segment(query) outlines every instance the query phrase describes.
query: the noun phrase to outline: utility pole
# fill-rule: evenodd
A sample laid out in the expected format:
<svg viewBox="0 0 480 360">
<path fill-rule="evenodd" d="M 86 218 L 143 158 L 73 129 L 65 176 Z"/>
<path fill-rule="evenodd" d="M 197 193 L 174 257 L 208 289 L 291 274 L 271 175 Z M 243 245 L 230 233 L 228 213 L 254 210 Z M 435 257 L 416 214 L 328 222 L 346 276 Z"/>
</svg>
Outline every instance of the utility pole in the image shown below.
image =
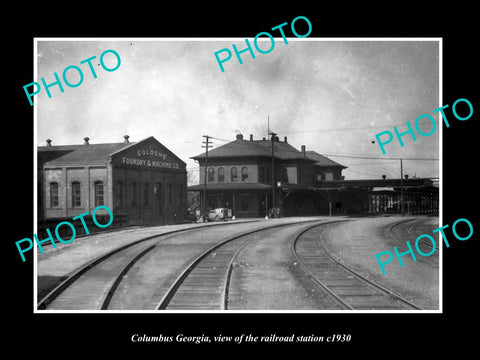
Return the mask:
<svg viewBox="0 0 480 360">
<path fill-rule="evenodd" d="M 400 200 L 401 204 L 401 215 L 403 218 L 404 214 L 404 210 L 403 197 L 403 163 L 401 158 L 400 161 L 400 165 L 401 175 L 400 180 L 401 192 L 401 196 Z"/>
<path fill-rule="evenodd" d="M 273 218 L 276 218 L 276 214 L 275 195 L 275 179 L 274 170 L 275 172 L 274 165 L 274 143 L 276 134 L 272 131 L 271 134 L 271 141 L 272 145 L 271 152 L 271 158 L 272 164 L 271 164 L 272 184 L 272 207 L 273 209 L 272 214 Z"/>
<path fill-rule="evenodd" d="M 208 135 L 203 135 L 203 137 L 207 140 L 202 142 L 202 144 L 206 144 L 201 146 L 205 148 L 206 148 L 205 162 L 204 179 L 203 201 L 203 222 L 206 222 L 206 218 L 207 214 L 206 215 L 207 190 L 207 174 L 208 168 L 207 170 L 208 160 L 208 149 L 213 146 L 209 143 L 210 136 Z"/>
</svg>

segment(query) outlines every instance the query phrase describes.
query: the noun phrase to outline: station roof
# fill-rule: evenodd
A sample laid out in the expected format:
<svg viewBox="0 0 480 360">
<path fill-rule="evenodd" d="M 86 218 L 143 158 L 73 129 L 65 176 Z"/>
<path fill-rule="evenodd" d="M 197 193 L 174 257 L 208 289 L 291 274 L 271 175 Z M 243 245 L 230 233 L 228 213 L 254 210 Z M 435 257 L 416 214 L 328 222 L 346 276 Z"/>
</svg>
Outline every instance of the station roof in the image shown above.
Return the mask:
<svg viewBox="0 0 480 360">
<path fill-rule="evenodd" d="M 271 189 L 271 185 L 269 185 L 258 183 L 250 183 L 241 182 L 237 183 L 207 183 L 206 191 L 215 191 L 236 190 L 267 190 Z M 188 191 L 200 191 L 204 190 L 204 184 L 199 184 L 197 185 L 193 185 L 188 187 Z"/>
<path fill-rule="evenodd" d="M 236 140 L 208 151 L 208 158 L 257 157 L 272 157 L 272 142 L 269 140 L 244 140 L 238 136 Z M 282 160 L 301 159 L 305 159 L 304 154 L 293 147 L 293 146 L 285 142 L 278 141 L 274 141 L 274 157 Z M 203 153 L 193 157 L 194 160 L 204 159 L 207 154 Z M 309 159 L 307 160 L 311 161 L 313 160 Z"/>
<path fill-rule="evenodd" d="M 272 140 L 244 140 L 242 135 L 237 135 L 237 139 L 233 141 L 208 151 L 208 158 L 229 158 L 252 157 L 267 157 L 271 158 L 272 154 Z M 274 146 L 274 158 L 282 160 L 304 160 L 316 163 L 313 165 L 324 166 L 338 166 L 346 169 L 346 167 L 337 163 L 314 151 L 306 151 L 305 154 L 291 145 L 286 141 L 277 140 L 273 142 Z M 205 159 L 207 153 L 203 153 L 191 158 L 197 160 Z"/>
<path fill-rule="evenodd" d="M 397 178 L 395 179 L 369 179 L 347 180 L 342 180 L 320 181 L 315 182 L 313 189 L 316 190 L 325 190 L 348 189 L 369 189 L 371 190 L 381 188 L 389 188 L 398 189 L 402 187 L 405 189 L 415 189 L 426 188 L 439 189 L 435 185 L 433 180 L 429 178 L 416 178 L 402 179 Z"/>
<path fill-rule="evenodd" d="M 335 167 L 348 168 L 330 159 L 325 156 L 318 153 L 314 151 L 306 151 L 306 156 L 316 161 L 317 162 L 313 165 L 315 166 L 330 167 Z"/>
</svg>

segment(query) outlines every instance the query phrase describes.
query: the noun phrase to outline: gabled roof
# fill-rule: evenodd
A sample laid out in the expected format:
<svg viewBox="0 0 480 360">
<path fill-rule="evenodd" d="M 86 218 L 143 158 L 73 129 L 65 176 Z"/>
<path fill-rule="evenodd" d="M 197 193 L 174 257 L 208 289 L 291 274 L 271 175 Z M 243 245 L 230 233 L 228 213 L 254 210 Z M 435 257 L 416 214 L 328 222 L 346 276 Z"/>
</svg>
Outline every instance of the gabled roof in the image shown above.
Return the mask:
<svg viewBox="0 0 480 360">
<path fill-rule="evenodd" d="M 46 165 L 51 166 L 78 164 L 106 164 L 108 161 L 111 154 L 132 145 L 133 143 L 109 143 L 81 145 L 42 146 L 37 148 L 39 160 L 44 159 Z"/>
<path fill-rule="evenodd" d="M 209 150 L 208 155 L 209 158 L 219 158 L 242 157 L 272 157 L 272 144 L 271 140 L 245 140 L 237 138 L 236 140 L 211 150 Z M 291 145 L 285 142 L 278 141 L 274 141 L 274 157 L 278 159 L 285 160 L 300 159 L 310 161 L 313 159 L 305 158 L 302 152 L 297 150 Z M 205 158 L 205 152 L 191 158 L 196 160 Z"/>
<path fill-rule="evenodd" d="M 315 166 L 333 167 L 337 167 L 348 168 L 318 153 L 314 151 L 306 151 L 307 157 L 311 158 L 311 159 L 316 161 L 314 165 Z"/>
<path fill-rule="evenodd" d="M 95 165 L 105 165 L 116 155 L 120 156 L 130 148 L 137 146 L 145 146 L 149 148 L 156 147 L 169 154 L 174 160 L 184 166 L 187 164 L 152 136 L 136 142 L 104 143 L 98 144 L 71 145 L 49 146 L 41 146 L 37 148 L 38 160 L 38 165 L 54 166 L 94 164 Z"/>
</svg>

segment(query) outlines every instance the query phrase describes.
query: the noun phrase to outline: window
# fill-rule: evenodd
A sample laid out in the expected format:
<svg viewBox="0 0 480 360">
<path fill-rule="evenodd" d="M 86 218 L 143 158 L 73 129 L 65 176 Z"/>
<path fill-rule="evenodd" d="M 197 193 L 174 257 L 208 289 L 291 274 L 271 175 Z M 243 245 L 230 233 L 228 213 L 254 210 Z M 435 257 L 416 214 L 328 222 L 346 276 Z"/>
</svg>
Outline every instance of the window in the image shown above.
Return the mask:
<svg viewBox="0 0 480 360">
<path fill-rule="evenodd" d="M 158 184 L 157 182 L 154 188 L 154 194 L 160 198 L 162 197 L 162 192 L 163 190 L 162 183 L 158 182 Z"/>
<path fill-rule="evenodd" d="M 118 181 L 117 186 L 117 206 L 121 208 L 125 207 L 124 206 L 123 193 L 123 183 L 122 181 Z"/>
<path fill-rule="evenodd" d="M 331 172 L 326 173 L 324 174 L 326 182 L 327 181 L 332 181 L 333 179 L 333 173 Z"/>
<path fill-rule="evenodd" d="M 51 182 L 50 185 L 50 207 L 55 207 L 59 205 L 59 201 L 58 184 L 57 182 Z"/>
<path fill-rule="evenodd" d="M 132 182 L 131 185 L 131 192 L 132 196 L 131 201 L 131 206 L 132 208 L 136 208 L 137 204 L 137 186 L 136 182 Z"/>
<path fill-rule="evenodd" d="M 95 207 L 99 206 L 104 205 L 104 186 L 102 181 L 96 181 L 94 184 Z"/>
<path fill-rule="evenodd" d="M 208 170 L 208 180 L 206 181 L 211 182 L 215 181 L 214 180 L 214 172 L 215 172 L 213 168 L 211 166 Z"/>
<path fill-rule="evenodd" d="M 218 170 L 218 181 L 219 183 L 223 183 L 225 180 L 225 171 L 223 167 L 220 167 Z"/>
<path fill-rule="evenodd" d="M 177 203 L 182 204 L 183 204 L 183 185 L 181 184 L 179 184 L 177 185 L 178 189 L 178 198 Z"/>
<path fill-rule="evenodd" d="M 144 185 L 144 207 L 148 207 L 149 206 L 150 194 L 149 184 L 147 181 Z"/>
<path fill-rule="evenodd" d="M 81 189 L 80 182 L 72 182 L 72 207 L 80 207 L 81 205 Z"/>
<path fill-rule="evenodd" d="M 281 181 L 287 183 L 288 183 L 288 172 L 287 168 L 282 168 L 281 171 Z"/>
<path fill-rule="evenodd" d="M 258 170 L 258 180 L 260 183 L 264 183 L 265 181 L 265 171 L 264 167 L 259 167 Z"/>
<path fill-rule="evenodd" d="M 155 186 L 154 189 L 154 193 L 157 199 L 156 201 L 157 203 L 156 208 L 158 205 L 159 214 L 162 215 L 163 213 L 163 187 L 162 183 L 158 182 Z"/>
<path fill-rule="evenodd" d="M 265 178 L 266 176 L 265 182 L 267 183 L 271 183 L 272 179 L 271 178 L 271 168 L 269 167 L 264 168 L 266 169 L 266 174 Z"/>
<path fill-rule="evenodd" d="M 244 181 L 248 180 L 248 168 L 246 167 L 242 167 L 241 172 L 242 177 L 242 181 Z"/>
<path fill-rule="evenodd" d="M 236 182 L 238 177 L 237 174 L 237 169 L 236 167 L 232 167 L 231 170 L 231 182 Z"/>
</svg>

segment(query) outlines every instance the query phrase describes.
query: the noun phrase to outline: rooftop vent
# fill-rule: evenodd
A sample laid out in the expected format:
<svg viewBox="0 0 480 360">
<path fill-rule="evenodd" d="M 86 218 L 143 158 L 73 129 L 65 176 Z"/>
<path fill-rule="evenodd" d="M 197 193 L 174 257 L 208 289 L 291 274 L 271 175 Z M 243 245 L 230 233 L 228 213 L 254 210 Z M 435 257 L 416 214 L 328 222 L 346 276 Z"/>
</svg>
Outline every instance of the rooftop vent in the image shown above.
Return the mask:
<svg viewBox="0 0 480 360">
<path fill-rule="evenodd" d="M 84 145 L 89 145 L 89 140 L 91 140 L 87 137 L 85 137 L 84 140 L 84 142 L 85 140 Z"/>
<path fill-rule="evenodd" d="M 48 147 L 49 147 L 53 146 L 51 144 L 52 140 L 51 139 L 47 139 L 46 142 Z"/>
<path fill-rule="evenodd" d="M 124 143 L 129 143 L 129 135 L 124 135 Z"/>
<path fill-rule="evenodd" d="M 241 134 L 237 134 L 236 137 L 237 140 L 242 140 L 243 139 L 243 135 Z"/>
</svg>

